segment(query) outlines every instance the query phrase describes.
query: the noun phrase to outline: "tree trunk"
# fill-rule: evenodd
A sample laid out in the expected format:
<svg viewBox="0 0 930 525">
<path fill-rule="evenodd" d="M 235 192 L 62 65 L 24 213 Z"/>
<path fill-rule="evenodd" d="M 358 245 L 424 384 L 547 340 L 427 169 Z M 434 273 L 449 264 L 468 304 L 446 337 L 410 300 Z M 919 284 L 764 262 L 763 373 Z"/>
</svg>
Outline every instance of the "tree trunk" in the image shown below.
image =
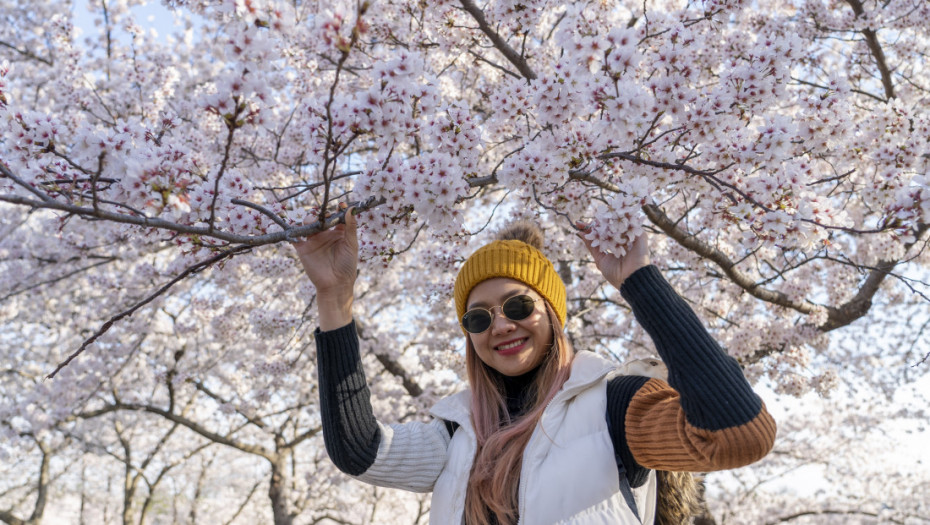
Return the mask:
<svg viewBox="0 0 930 525">
<path fill-rule="evenodd" d="M 278 456 L 271 464 L 272 469 L 271 478 L 269 485 L 269 496 L 272 506 L 274 525 L 293 525 L 293 521 L 294 515 L 290 512 L 287 499 L 286 474 L 286 462 L 284 456 Z"/>
</svg>

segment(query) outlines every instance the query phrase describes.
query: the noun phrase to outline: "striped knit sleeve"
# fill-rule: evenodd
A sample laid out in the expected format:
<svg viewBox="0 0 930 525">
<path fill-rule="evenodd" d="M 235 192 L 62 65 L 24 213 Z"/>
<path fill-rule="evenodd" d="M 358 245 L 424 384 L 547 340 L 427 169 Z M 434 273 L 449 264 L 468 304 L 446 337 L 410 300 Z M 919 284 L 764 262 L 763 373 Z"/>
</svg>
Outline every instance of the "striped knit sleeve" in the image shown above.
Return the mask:
<svg viewBox="0 0 930 525">
<path fill-rule="evenodd" d="M 354 321 L 344 327 L 324 332 L 317 330 L 315 334 L 318 360 L 318 374 L 324 443 L 330 458 L 341 471 L 356 476 L 365 472 L 375 461 L 381 438 L 380 430 L 372 411 L 370 395 L 361 362 L 356 326 Z"/>
<path fill-rule="evenodd" d="M 740 467 L 762 458 L 773 446 L 776 425 L 759 397 L 754 393 L 735 359 L 727 355 L 710 336 L 694 313 L 654 266 L 647 266 L 632 274 L 621 288 L 621 293 L 631 306 L 637 319 L 652 338 L 669 372 L 668 383 L 658 379 L 648 379 L 629 400 L 624 418 L 624 436 L 631 455 L 639 465 L 653 469 L 680 471 L 708 471 Z"/>
<path fill-rule="evenodd" d="M 626 440 L 626 427 L 625 418 L 628 407 L 633 397 L 650 378 L 639 376 L 632 376 L 620 375 L 609 380 L 607 386 L 607 419 L 610 435 L 616 456 L 622 462 L 628 482 L 633 489 L 643 485 L 648 479 L 649 470 L 638 464 L 633 457 Z"/>
</svg>

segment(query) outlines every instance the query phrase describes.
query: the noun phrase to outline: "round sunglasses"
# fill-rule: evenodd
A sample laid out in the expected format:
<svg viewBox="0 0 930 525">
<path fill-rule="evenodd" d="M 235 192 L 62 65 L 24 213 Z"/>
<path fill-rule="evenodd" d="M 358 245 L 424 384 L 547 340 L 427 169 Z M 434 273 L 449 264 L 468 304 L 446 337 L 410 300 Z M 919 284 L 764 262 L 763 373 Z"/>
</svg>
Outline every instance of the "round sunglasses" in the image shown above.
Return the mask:
<svg viewBox="0 0 930 525">
<path fill-rule="evenodd" d="M 520 321 L 529 317 L 535 311 L 535 303 L 540 299 L 535 299 L 527 295 L 517 295 L 506 300 L 500 307 L 502 314 L 508 319 L 512 321 Z M 474 308 L 466 312 L 461 319 L 461 325 L 468 333 L 477 334 L 484 332 L 491 326 L 493 319 L 492 309 L 497 307 L 489 308 Z"/>
</svg>

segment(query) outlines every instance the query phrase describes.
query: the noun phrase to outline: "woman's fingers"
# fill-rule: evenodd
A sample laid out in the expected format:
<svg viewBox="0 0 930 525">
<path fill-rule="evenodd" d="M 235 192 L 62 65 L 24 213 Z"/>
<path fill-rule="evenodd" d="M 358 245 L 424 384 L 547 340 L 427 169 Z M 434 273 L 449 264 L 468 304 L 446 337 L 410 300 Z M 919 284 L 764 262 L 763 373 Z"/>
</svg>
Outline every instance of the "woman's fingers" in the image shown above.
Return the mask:
<svg viewBox="0 0 930 525">
<path fill-rule="evenodd" d="M 358 244 L 357 235 L 357 230 L 358 220 L 355 212 L 356 208 L 352 207 L 345 207 L 345 232 L 346 238 L 352 248 L 353 248 L 357 251 Z"/>
</svg>

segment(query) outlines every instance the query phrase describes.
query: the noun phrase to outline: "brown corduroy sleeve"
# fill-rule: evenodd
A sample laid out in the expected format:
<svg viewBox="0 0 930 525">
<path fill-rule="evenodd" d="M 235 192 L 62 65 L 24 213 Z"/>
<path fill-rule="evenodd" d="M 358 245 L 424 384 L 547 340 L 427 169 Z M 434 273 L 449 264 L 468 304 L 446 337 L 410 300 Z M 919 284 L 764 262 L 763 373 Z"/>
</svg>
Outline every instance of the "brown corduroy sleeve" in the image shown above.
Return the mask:
<svg viewBox="0 0 930 525">
<path fill-rule="evenodd" d="M 661 379 L 650 379 L 637 392 L 631 400 L 625 416 L 625 433 L 629 449 L 636 461 L 645 468 L 672 471 L 711 471 L 741 467 L 761 459 L 770 451 L 773 445 L 777 426 L 763 404 L 757 415 L 745 423 L 715 430 L 697 428 L 689 423 L 681 406 L 679 393 Z"/>
</svg>

